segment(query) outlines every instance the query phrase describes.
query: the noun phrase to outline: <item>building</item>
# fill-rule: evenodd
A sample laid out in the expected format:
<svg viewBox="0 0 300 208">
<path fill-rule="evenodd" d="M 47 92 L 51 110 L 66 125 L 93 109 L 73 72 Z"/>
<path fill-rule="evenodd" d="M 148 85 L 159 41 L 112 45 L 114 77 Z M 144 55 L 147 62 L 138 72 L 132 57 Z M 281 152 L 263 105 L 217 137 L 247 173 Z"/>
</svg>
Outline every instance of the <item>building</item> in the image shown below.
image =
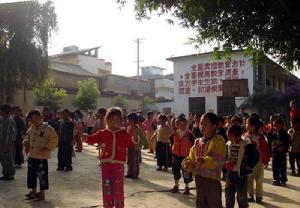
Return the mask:
<svg viewBox="0 0 300 208">
<path fill-rule="evenodd" d="M 173 100 L 174 96 L 174 87 L 173 74 L 165 75 L 164 74 L 165 69 L 160 67 L 154 66 L 143 66 L 145 67 L 141 67 L 141 78 L 145 80 L 148 80 L 151 84 L 151 95 L 156 98 L 156 100 L 160 102 L 163 101 L 168 101 Z"/>
<path fill-rule="evenodd" d="M 79 65 L 80 66 L 89 72 L 94 74 L 101 75 L 112 74 L 112 64 L 109 62 L 107 62 L 103 59 L 99 59 L 98 56 L 98 51 L 100 47 L 96 47 L 85 49 L 81 49 L 81 50 L 76 46 L 67 46 L 69 47 L 64 47 L 62 53 L 56 55 L 50 56 L 50 60 L 53 61 L 62 63 L 67 64 Z"/>
<path fill-rule="evenodd" d="M 49 66 L 48 77 L 54 79 L 57 88 L 64 88 L 67 92 L 67 97 L 64 98 L 62 108 L 67 108 L 71 110 L 75 110 L 73 103 L 78 89 L 77 82 L 87 79 L 91 77 L 95 79 L 99 87 L 100 95 L 98 99 L 98 108 L 101 107 L 107 108 L 111 107 L 113 101 L 116 96 L 121 95 L 125 97 L 128 104 L 129 109 L 139 109 L 142 97 L 147 96 L 152 96 L 151 91 L 151 85 L 149 81 L 145 80 L 117 75 L 112 74 L 112 64 L 103 60 L 98 58 L 98 51 L 99 47 L 79 50 L 76 46 L 65 47 L 63 53 L 49 57 Z M 26 111 L 33 108 L 40 108 L 34 104 L 35 99 L 34 90 L 29 90 L 23 91 L 19 89 L 13 103 L 22 107 Z"/>
<path fill-rule="evenodd" d="M 238 50 L 233 52 L 231 59 L 214 60 L 212 52 L 206 53 L 175 57 L 171 57 L 166 60 L 173 61 L 174 73 L 174 102 L 167 102 L 160 106 L 160 110 L 171 108 L 171 111 L 176 114 L 194 112 L 198 113 L 213 112 L 222 115 L 235 114 L 237 110 L 253 93 L 273 89 L 283 91 L 288 87 L 297 83 L 299 79 L 293 75 L 284 71 L 282 67 L 266 57 L 266 61 L 258 65 L 254 64 L 253 57 L 245 56 L 243 50 Z M 244 81 L 247 92 L 243 97 L 223 96 L 223 81 L 230 80 Z M 239 91 L 241 86 L 236 86 Z"/>
</svg>

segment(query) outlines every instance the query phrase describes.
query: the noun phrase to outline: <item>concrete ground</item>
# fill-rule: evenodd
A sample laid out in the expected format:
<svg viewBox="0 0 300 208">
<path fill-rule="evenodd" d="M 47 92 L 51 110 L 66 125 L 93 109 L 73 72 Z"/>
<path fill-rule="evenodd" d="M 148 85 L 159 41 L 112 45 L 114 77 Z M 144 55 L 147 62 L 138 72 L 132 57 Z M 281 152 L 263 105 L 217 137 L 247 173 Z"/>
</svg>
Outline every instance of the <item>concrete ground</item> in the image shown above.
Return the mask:
<svg viewBox="0 0 300 208">
<path fill-rule="evenodd" d="M 25 164 L 22 169 L 17 169 L 16 179 L 13 181 L 0 181 L 0 208 L 29 208 L 33 207 L 42 208 L 62 208 L 66 207 L 79 208 L 83 208 L 102 207 L 101 184 L 99 169 L 97 165 L 97 153 L 94 146 L 84 145 L 84 151 L 81 153 L 77 153 L 75 158 L 73 158 L 73 172 L 56 172 L 56 152 L 53 153 L 52 158 L 49 162 L 49 171 L 50 189 L 47 193 L 45 202 L 38 202 L 26 201 L 23 195 L 29 191 L 26 188 L 26 181 L 27 165 Z M 195 191 L 192 191 L 192 195 L 188 196 L 181 194 L 173 194 L 166 191 L 173 186 L 173 178 L 171 171 L 167 172 L 157 172 L 153 156 L 143 151 L 143 162 L 141 166 L 140 180 L 134 180 L 126 179 L 125 186 L 126 207 L 131 208 L 151 208 L 160 206 L 164 207 L 181 208 L 195 207 Z M 300 207 L 300 177 L 291 177 L 290 175 L 287 187 L 277 187 L 271 185 L 272 179 L 272 171 L 269 169 L 265 171 L 265 187 L 264 185 L 265 194 L 264 203 L 260 205 L 253 203 L 249 206 L 255 208 L 261 207 L 276 208 L 286 207 L 293 208 Z M 195 187 L 193 182 L 190 187 Z M 225 201 L 223 193 L 223 205 Z"/>
</svg>

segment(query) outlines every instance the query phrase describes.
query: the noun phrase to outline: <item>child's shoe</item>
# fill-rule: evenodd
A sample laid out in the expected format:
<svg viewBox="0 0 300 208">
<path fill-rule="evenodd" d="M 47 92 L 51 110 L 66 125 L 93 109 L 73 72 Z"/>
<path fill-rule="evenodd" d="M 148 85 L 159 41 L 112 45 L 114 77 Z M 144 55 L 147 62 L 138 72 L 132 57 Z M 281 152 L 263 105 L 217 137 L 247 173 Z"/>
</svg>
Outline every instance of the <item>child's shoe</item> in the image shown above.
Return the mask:
<svg viewBox="0 0 300 208">
<path fill-rule="evenodd" d="M 72 166 L 71 167 L 67 167 L 66 166 L 65 171 L 68 172 L 73 170 Z"/>
<path fill-rule="evenodd" d="M 163 170 L 164 171 L 168 172 L 166 171 L 168 171 L 168 167 L 164 167 Z"/>
<path fill-rule="evenodd" d="M 55 170 L 58 171 L 63 171 L 65 169 L 61 167 L 59 167 Z"/>
<path fill-rule="evenodd" d="M 156 169 L 158 171 L 162 171 L 162 167 L 161 166 Z"/>
<path fill-rule="evenodd" d="M 179 187 L 175 185 L 172 189 L 168 190 L 172 193 L 178 193 L 179 191 Z"/>
<path fill-rule="evenodd" d="M 190 193 L 190 191 L 189 187 L 186 187 L 184 192 L 182 193 L 185 195 L 189 195 Z"/>
<path fill-rule="evenodd" d="M 36 198 L 37 194 L 38 193 L 30 191 L 29 193 L 25 195 L 26 199 L 27 200 L 31 200 Z"/>
<path fill-rule="evenodd" d="M 292 169 L 291 176 L 296 176 L 296 173 L 294 169 L 293 171 Z"/>
<path fill-rule="evenodd" d="M 35 196 L 34 201 L 41 201 L 45 200 L 45 194 L 40 192 L 38 194 L 37 192 L 36 198 Z"/>
<path fill-rule="evenodd" d="M 286 187 L 286 182 L 284 181 L 282 181 L 280 185 L 284 187 Z"/>
<path fill-rule="evenodd" d="M 249 195 L 248 202 L 251 202 L 249 203 L 254 202 L 255 202 L 254 197 L 253 195 Z"/>
<path fill-rule="evenodd" d="M 260 197 L 256 197 L 256 203 L 261 204 L 262 202 L 262 198 Z"/>
<path fill-rule="evenodd" d="M 276 186 L 280 186 L 280 181 L 277 181 L 275 180 L 271 183 Z"/>
</svg>

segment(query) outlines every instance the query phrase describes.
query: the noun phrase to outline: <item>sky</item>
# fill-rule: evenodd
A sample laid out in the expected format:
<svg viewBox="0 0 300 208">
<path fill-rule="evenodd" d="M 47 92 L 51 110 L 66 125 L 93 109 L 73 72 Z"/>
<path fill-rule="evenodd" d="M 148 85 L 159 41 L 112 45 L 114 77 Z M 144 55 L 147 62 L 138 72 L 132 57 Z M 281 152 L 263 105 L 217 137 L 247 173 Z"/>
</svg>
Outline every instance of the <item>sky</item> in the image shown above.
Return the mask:
<svg viewBox="0 0 300 208">
<path fill-rule="evenodd" d="M 53 0 L 55 7 L 58 20 L 58 31 L 52 35 L 50 40 L 49 53 L 51 55 L 61 53 L 64 47 L 72 45 L 76 45 L 81 49 L 101 46 L 98 57 L 112 63 L 112 67 L 113 73 L 128 76 L 132 76 L 137 74 L 137 44 L 133 41 L 138 38 L 142 38 L 140 46 L 140 66 L 157 66 L 166 68 L 165 74 L 172 73 L 173 69 L 172 62 L 167 61 L 166 58 L 173 56 L 187 55 L 202 52 L 211 51 L 214 45 L 204 45 L 200 51 L 195 49 L 193 45 L 187 44 L 189 37 L 193 37 L 197 33 L 191 29 L 183 28 L 179 25 L 179 21 L 175 19 L 175 25 L 170 25 L 166 20 L 173 17 L 165 15 L 159 16 L 153 13 L 150 20 L 145 20 L 138 21 L 135 17 L 134 5 L 133 4 L 134 0 L 127 0 L 127 4 L 122 9 L 116 0 Z M 0 0 L 0 3 L 8 2 L 17 0 Z M 299 71 L 296 75 L 300 77 Z"/>
<path fill-rule="evenodd" d="M 99 58 L 103 58 L 107 61 L 112 62 L 113 73 L 130 76 L 137 74 L 137 44 L 133 41 L 139 38 L 143 39 L 140 45 L 140 66 L 147 66 L 152 65 L 166 68 L 165 74 L 172 73 L 172 63 L 165 59 L 171 56 L 185 55 L 198 52 L 192 45 L 186 44 L 189 37 L 193 37 L 195 33 L 193 30 L 189 30 L 180 26 L 178 20 L 174 25 L 170 25 L 167 21 L 168 16 L 160 16 L 153 14 L 151 20 L 144 20 L 140 21 L 136 20 L 133 4 L 133 0 L 128 0 L 127 4 L 121 10 L 115 0 L 54 0 L 58 21 L 58 31 L 52 36 L 50 44 L 49 53 L 51 55 L 62 52 L 63 47 L 73 45 L 79 46 L 80 49 L 98 46 L 101 46 L 99 53 Z M 209 50 L 207 46 L 204 50 Z"/>
</svg>

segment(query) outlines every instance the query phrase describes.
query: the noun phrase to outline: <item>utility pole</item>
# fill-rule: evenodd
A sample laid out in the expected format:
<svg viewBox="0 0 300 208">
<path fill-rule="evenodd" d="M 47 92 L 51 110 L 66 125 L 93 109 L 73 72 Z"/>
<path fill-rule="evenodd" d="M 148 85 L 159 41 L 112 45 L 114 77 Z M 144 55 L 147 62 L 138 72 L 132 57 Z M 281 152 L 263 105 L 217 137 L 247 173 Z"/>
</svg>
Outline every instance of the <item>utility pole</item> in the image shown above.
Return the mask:
<svg viewBox="0 0 300 208">
<path fill-rule="evenodd" d="M 136 42 L 137 46 L 137 62 L 136 60 L 137 66 L 137 90 L 136 89 L 137 95 L 139 95 L 139 91 L 143 91 L 140 88 L 140 62 L 143 62 L 140 59 L 140 45 L 142 42 L 140 41 L 144 39 L 141 38 L 136 38 L 138 39 L 134 40 Z"/>
</svg>

